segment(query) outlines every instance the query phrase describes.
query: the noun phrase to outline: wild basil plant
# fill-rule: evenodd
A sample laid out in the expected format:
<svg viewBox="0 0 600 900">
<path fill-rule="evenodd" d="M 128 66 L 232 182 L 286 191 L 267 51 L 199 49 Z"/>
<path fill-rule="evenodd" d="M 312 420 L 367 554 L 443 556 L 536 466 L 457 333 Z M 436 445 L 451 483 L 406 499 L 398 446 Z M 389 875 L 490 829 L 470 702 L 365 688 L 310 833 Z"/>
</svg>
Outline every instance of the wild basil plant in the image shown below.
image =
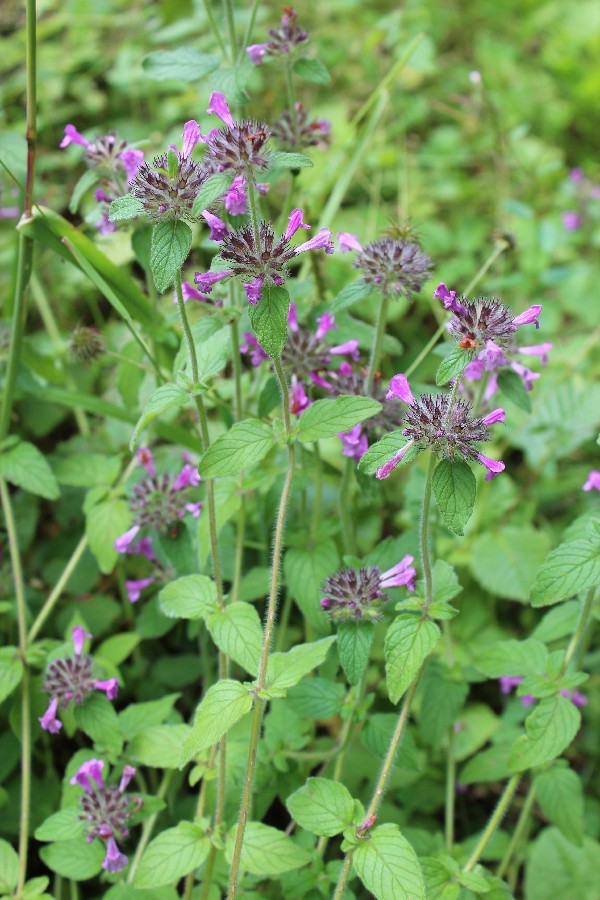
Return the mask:
<svg viewBox="0 0 600 900">
<path fill-rule="evenodd" d="M 415 40 L 354 118 L 345 144 L 310 105 L 310 84 L 325 91 L 331 78 L 297 12 L 290 7 L 264 28 L 226 2 L 222 25 L 206 4 L 215 53 L 155 50 L 143 63 L 150 76 L 195 83 L 184 118 L 162 140 L 154 127 L 146 140 L 69 123 L 54 138 L 83 171 L 70 199 L 70 219 L 39 203 L 34 187 L 36 152 L 35 2 L 27 10 L 29 147 L 0 417 L 0 489 L 4 525 L 0 561 L 5 582 L 1 609 L 11 644 L 0 651 L 3 803 L 13 814 L 1 819 L 0 879 L 3 896 L 73 898 L 378 898 L 543 899 L 536 886 L 540 871 L 558 857 L 593 870 L 600 847 L 584 830 L 584 785 L 594 756 L 582 727 L 595 697 L 585 667 L 600 583 L 599 471 L 593 469 L 574 486 L 584 506 L 561 537 L 547 512 L 535 514 L 530 491 L 559 449 L 522 461 L 547 426 L 548 406 L 535 419 L 538 389 L 554 351 L 545 331 L 543 303 L 506 288 L 502 297 L 477 294 L 489 271 L 514 243 L 508 234 L 496 235 L 487 259 L 464 287 L 409 223 L 344 231 L 352 179 L 359 175 L 388 99 L 387 89 L 419 45 Z M 63 343 L 33 249 L 95 289 L 90 310 Z M 26 402 L 37 393 L 61 412 L 54 441 L 36 440 Z M 25 330 L 28 282 L 60 360 L 56 368 Z M 36 528 L 41 541 L 67 534 L 68 558 L 59 568 L 32 544 Z M 502 597 L 525 605 L 527 630 L 508 623 Z M 283 111 L 251 88 L 256 77 L 286 99 Z M 591 204 L 593 183 L 571 174 Z M 72 222 L 83 203 L 89 227 Z M 564 227 L 578 229 L 581 215 L 572 212 Z M 556 885 L 561 896 L 579 896 L 578 889 Z"/>
</svg>

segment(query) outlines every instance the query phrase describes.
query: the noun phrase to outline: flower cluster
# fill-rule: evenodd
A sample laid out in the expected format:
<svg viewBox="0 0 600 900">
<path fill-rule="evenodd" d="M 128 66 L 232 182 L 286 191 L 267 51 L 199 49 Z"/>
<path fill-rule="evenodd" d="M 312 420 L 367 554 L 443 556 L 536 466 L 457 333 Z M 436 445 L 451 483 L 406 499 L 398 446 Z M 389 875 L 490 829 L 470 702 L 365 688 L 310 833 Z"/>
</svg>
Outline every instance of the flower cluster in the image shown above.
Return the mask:
<svg viewBox="0 0 600 900">
<path fill-rule="evenodd" d="M 271 127 L 271 136 L 278 141 L 288 150 L 294 150 L 311 146 L 326 145 L 330 140 L 331 124 L 327 119 L 311 120 L 302 103 L 295 102 L 295 118 L 286 109 Z"/>
<path fill-rule="evenodd" d="M 128 863 L 128 857 L 118 849 L 117 840 L 122 840 L 129 835 L 127 823 L 131 816 L 141 808 L 143 802 L 141 797 L 130 796 L 125 793 L 127 786 L 136 773 L 136 769 L 130 765 L 125 766 L 118 786 L 105 783 L 103 776 L 104 760 L 92 759 L 81 765 L 78 771 L 70 780 L 71 785 L 78 785 L 85 791 L 80 797 L 81 812 L 80 817 L 86 825 L 87 839 L 90 843 L 97 837 L 106 842 L 106 855 L 101 868 L 112 874 L 120 872 Z"/>
<path fill-rule="evenodd" d="M 464 370 L 464 377 L 467 382 L 479 381 L 488 372 L 490 376 L 483 398 L 487 400 L 498 390 L 497 370 L 508 366 L 522 378 L 526 389 L 531 391 L 532 383 L 541 376 L 518 361 L 519 355 L 540 357 L 543 365 L 547 364 L 547 356 L 553 345 L 547 342 L 537 345 L 517 346 L 514 337 L 518 327 L 533 323 L 539 329 L 538 319 L 543 307 L 537 303 L 516 317 L 499 299 L 480 298 L 472 302 L 463 298 L 457 299 L 456 291 L 451 291 L 441 282 L 434 293 L 434 299 L 440 299 L 445 309 L 453 313 L 453 317 L 448 324 L 448 330 L 455 338 L 459 347 L 473 351 L 474 357 Z"/>
<path fill-rule="evenodd" d="M 119 141 L 114 133 L 97 137 L 93 143 L 80 134 L 71 123 L 64 127 L 64 136 L 59 147 L 64 148 L 73 143 L 85 147 L 84 159 L 89 168 L 97 170 L 101 186 L 95 190 L 95 197 L 102 215 L 95 227 L 103 234 L 108 234 L 116 230 L 115 224 L 109 221 L 108 211 L 111 202 L 126 193 L 126 184 L 133 179 L 144 160 L 143 152 L 130 146 L 124 141 Z"/>
<path fill-rule="evenodd" d="M 402 434 L 409 438 L 406 444 L 375 472 L 377 479 L 386 479 L 411 450 L 411 455 L 429 448 L 439 456 L 451 459 L 459 458 L 476 460 L 487 468 L 486 481 L 491 479 L 505 469 L 504 463 L 487 457 L 477 449 L 477 444 L 489 440 L 489 425 L 505 421 L 505 411 L 499 408 L 484 417 L 473 416 L 471 405 L 460 399 L 453 402 L 451 394 L 441 395 L 425 394 L 416 399 L 413 395 L 406 377 L 400 373 L 391 379 L 387 398 L 400 400 L 407 405 L 402 422 Z"/>
<path fill-rule="evenodd" d="M 587 215 L 590 201 L 596 201 L 600 200 L 600 186 L 594 183 L 585 176 L 581 168 L 576 167 L 571 170 L 569 174 L 569 178 L 571 185 L 574 190 L 577 209 L 565 210 L 562 214 L 562 221 L 566 230 L 571 231 L 575 231 L 579 229 Z"/>
<path fill-rule="evenodd" d="M 378 567 L 363 567 L 359 570 L 348 568 L 339 571 L 325 580 L 322 586 L 323 597 L 320 602 L 322 609 L 326 611 L 330 619 L 337 622 L 352 621 L 378 621 L 381 617 L 381 606 L 389 600 L 384 590 L 393 587 L 404 586 L 410 591 L 414 590 L 416 571 L 412 565 L 415 558 L 407 554 L 399 563 L 383 573 Z"/>
<path fill-rule="evenodd" d="M 92 637 L 82 626 L 75 626 L 72 630 L 72 637 L 74 648 L 73 656 L 52 660 L 48 665 L 41 689 L 50 695 L 49 706 L 43 716 L 38 719 L 43 729 L 55 734 L 61 730 L 63 724 L 57 717 L 57 710 L 66 708 L 71 704 L 80 705 L 90 693 L 96 690 L 104 691 L 110 700 L 115 699 L 118 693 L 118 679 L 98 680 L 93 673 L 93 666 L 91 657 L 83 652 L 85 640 Z"/>
<path fill-rule="evenodd" d="M 524 677 L 512 676 L 503 676 L 499 678 L 501 694 L 505 695 L 509 695 L 514 687 L 518 687 L 524 680 Z M 588 701 L 584 695 L 575 690 L 571 691 L 565 688 L 560 691 L 563 696 L 569 698 L 576 707 L 584 707 Z M 530 694 L 526 694 L 519 698 L 522 705 L 527 707 L 532 705 L 536 702 L 536 698 Z"/>
<path fill-rule="evenodd" d="M 185 219 L 191 221 L 195 220 L 193 209 L 195 198 L 208 176 L 202 165 L 195 162 L 185 153 L 171 150 L 155 157 L 152 164 L 145 163 L 140 167 L 130 185 L 130 193 L 142 202 L 145 213 L 154 220 L 170 219 Z"/>
<path fill-rule="evenodd" d="M 200 483 L 200 476 L 191 462 L 191 457 L 186 452 L 182 454 L 184 465 L 177 475 L 170 473 L 157 474 L 153 455 L 148 448 L 142 448 L 137 455 L 138 461 L 147 472 L 147 476 L 135 485 L 129 499 L 129 506 L 134 515 L 134 525 L 115 540 L 115 548 L 119 553 L 141 555 L 153 563 L 157 562 L 152 546 L 152 537 L 144 531 L 168 533 L 174 524 L 190 513 L 195 519 L 201 514 L 202 502 L 194 499 L 194 490 Z M 126 581 L 126 588 L 130 602 L 134 603 L 139 599 L 142 590 L 154 583 L 156 577 L 150 576 L 142 579 Z"/>
<path fill-rule="evenodd" d="M 290 215 L 288 227 L 283 235 L 277 239 L 270 223 L 260 222 L 257 235 L 250 223 L 235 231 L 229 231 L 222 222 L 223 228 L 215 227 L 213 231 L 214 239 L 221 241 L 220 257 L 229 267 L 223 271 L 212 271 L 205 273 L 196 273 L 194 280 L 200 291 L 205 294 L 210 293 L 214 285 L 224 279 L 236 276 L 244 278 L 244 288 L 249 302 L 254 305 L 261 299 L 264 282 L 281 286 L 289 274 L 289 264 L 301 253 L 313 250 L 324 249 L 328 254 L 333 252 L 330 229 L 322 228 L 317 235 L 295 247 L 290 242 L 297 230 L 311 228 L 303 220 L 303 211 L 295 208 Z"/>
<path fill-rule="evenodd" d="M 337 234 L 341 252 L 356 251 L 357 255 L 353 263 L 354 267 L 360 270 L 363 280 L 367 283 L 376 285 L 385 296 L 396 297 L 405 296 L 409 298 L 420 292 L 431 270 L 431 260 L 415 241 L 402 237 L 388 236 L 368 244 L 363 247 L 355 235 L 343 232 Z"/>
<path fill-rule="evenodd" d="M 283 10 L 283 14 L 278 28 L 269 29 L 270 41 L 249 46 L 245 49 L 251 61 L 260 66 L 265 58 L 277 58 L 286 57 L 295 51 L 308 40 L 309 34 L 297 26 L 297 13 L 293 7 L 285 6 Z"/>
</svg>

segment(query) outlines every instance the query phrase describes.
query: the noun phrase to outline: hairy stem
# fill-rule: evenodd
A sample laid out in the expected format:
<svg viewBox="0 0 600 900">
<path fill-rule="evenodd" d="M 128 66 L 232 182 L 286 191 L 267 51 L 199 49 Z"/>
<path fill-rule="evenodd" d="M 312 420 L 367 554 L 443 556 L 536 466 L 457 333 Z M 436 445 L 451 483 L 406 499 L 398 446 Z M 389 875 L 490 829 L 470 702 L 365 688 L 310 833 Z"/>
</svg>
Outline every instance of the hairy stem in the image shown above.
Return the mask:
<svg viewBox="0 0 600 900">
<path fill-rule="evenodd" d="M 217 24 L 212 11 L 211 0 L 203 0 L 205 11 L 212 31 L 218 44 L 224 59 L 226 59 L 228 54 L 222 38 L 219 26 Z"/>
<path fill-rule="evenodd" d="M 88 536 L 84 534 L 78 543 L 65 567 L 43 607 L 38 614 L 28 634 L 28 643 L 30 644 L 34 641 L 46 620 L 51 613 L 56 603 L 62 594 L 72 574 L 88 546 Z"/>
<path fill-rule="evenodd" d="M 589 624 L 595 596 L 595 589 L 592 589 L 587 592 L 583 602 L 577 624 L 566 651 L 562 669 L 563 673 L 567 669 L 577 650 L 583 638 Z"/>
<path fill-rule="evenodd" d="M 153 814 L 144 822 L 141 833 L 134 856 L 130 865 L 127 879 L 127 883 L 132 884 L 137 869 L 144 851 L 151 837 L 159 812 Z M 165 770 L 156 795 L 158 799 L 163 799 L 168 789 L 174 774 L 174 770 Z"/>
<path fill-rule="evenodd" d="M 368 372 L 365 384 L 365 395 L 371 396 L 378 365 L 380 360 L 384 341 L 388 310 L 390 301 L 390 295 L 384 294 L 382 298 L 378 313 L 373 344 L 371 350 Z"/>
<path fill-rule="evenodd" d="M 433 586 L 430 553 L 429 552 L 429 518 L 431 505 L 432 483 L 433 472 L 435 467 L 436 459 L 435 455 L 431 452 L 429 461 L 425 484 L 420 524 L 420 549 L 421 563 L 425 585 L 425 600 L 424 609 L 428 609 L 432 601 L 432 594 Z"/>
<path fill-rule="evenodd" d="M 529 820 L 536 796 L 536 791 L 535 784 L 531 783 L 516 826 L 511 840 L 499 865 L 496 873 L 499 878 L 503 878 L 516 851 L 520 845 L 525 831 L 529 823 Z"/>
<path fill-rule="evenodd" d="M 293 80 L 292 66 L 286 62 L 285 69 L 286 91 L 287 93 L 288 107 L 293 127 L 293 131 L 297 141 L 298 138 L 297 117 L 295 91 Z"/>
<path fill-rule="evenodd" d="M 228 900 L 236 897 L 242 848 L 245 830 L 250 808 L 258 745 L 265 703 L 258 695 L 265 685 L 268 661 L 277 609 L 278 591 L 285 521 L 295 468 L 295 447 L 291 442 L 288 446 L 288 464 L 277 516 L 273 544 L 271 580 L 264 631 L 263 642 L 255 693 L 256 698 L 253 713 L 247 765 L 230 873 L 228 892 Z M 273 362 L 282 397 L 282 412 L 287 437 L 291 435 L 291 421 L 289 405 L 289 394 L 286 379 L 279 359 L 275 358 Z"/>
<path fill-rule="evenodd" d="M 477 863 L 500 824 L 509 807 L 522 775 L 515 773 L 507 783 L 495 809 L 486 826 L 474 850 L 463 868 L 463 872 L 468 872 L 472 870 Z"/>
<path fill-rule="evenodd" d="M 0 477 L 0 495 L 8 539 L 10 556 L 17 607 L 17 615 L 20 657 L 24 667 L 21 688 L 21 794 L 19 840 L 19 858 L 16 896 L 21 896 L 26 879 L 28 850 L 29 819 L 31 784 L 31 737 L 29 673 L 26 655 L 28 646 L 27 637 L 27 612 L 24 581 L 17 532 L 9 490 L 4 479 Z"/>
<path fill-rule="evenodd" d="M 238 54 L 237 61 L 239 64 L 243 58 L 245 50 L 248 45 L 249 44 L 253 29 L 260 0 L 254 0 L 248 21 L 243 37 L 242 43 Z"/>
<path fill-rule="evenodd" d="M 223 0 L 223 8 L 228 30 L 230 45 L 230 50 L 229 54 L 232 66 L 236 67 L 237 55 L 237 45 L 233 5 L 232 0 Z"/>
<path fill-rule="evenodd" d="M 355 554 L 355 543 L 353 523 L 353 519 L 351 511 L 350 497 L 353 473 L 353 460 L 348 457 L 343 460 L 343 466 L 339 497 L 340 506 L 342 535 L 344 549 L 347 554 Z"/>
</svg>

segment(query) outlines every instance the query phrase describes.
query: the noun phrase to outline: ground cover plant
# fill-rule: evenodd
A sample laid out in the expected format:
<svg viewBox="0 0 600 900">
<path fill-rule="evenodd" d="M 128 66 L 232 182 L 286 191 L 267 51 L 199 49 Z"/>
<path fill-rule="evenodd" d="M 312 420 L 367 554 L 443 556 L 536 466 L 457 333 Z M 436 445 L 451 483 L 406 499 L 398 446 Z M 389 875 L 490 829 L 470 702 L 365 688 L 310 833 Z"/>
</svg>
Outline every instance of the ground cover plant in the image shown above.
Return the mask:
<svg viewBox="0 0 600 900">
<path fill-rule="evenodd" d="M 0 897 L 135 900 L 246 898 L 599 899 L 600 786 L 598 782 L 600 521 L 598 302 L 600 183 L 595 125 L 600 21 L 591 3 L 471 4 L 408 3 L 402 10 L 338 0 L 319 8 L 181 0 L 149 3 L 28 1 L 1 9 L 0 251 L 3 305 L 0 322 L 0 720 Z"/>
</svg>

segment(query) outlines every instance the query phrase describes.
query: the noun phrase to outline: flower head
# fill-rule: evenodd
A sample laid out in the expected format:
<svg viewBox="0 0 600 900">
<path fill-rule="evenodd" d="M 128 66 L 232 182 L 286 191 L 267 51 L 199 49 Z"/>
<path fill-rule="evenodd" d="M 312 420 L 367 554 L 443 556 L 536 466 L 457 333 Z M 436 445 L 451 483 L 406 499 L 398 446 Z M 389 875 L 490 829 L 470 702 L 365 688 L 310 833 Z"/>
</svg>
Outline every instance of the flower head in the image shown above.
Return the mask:
<svg viewBox="0 0 600 900">
<path fill-rule="evenodd" d="M 406 556 L 400 563 L 383 573 L 378 567 L 346 568 L 327 578 L 322 586 L 321 608 L 328 612 L 329 618 L 336 622 L 353 621 L 378 621 L 381 617 L 381 607 L 390 599 L 384 592 L 385 588 L 406 585 L 409 590 L 413 590 L 416 571 L 411 565 L 414 557 Z"/>
<path fill-rule="evenodd" d="M 261 65 L 265 57 L 284 57 L 294 52 L 297 48 L 308 40 L 308 33 L 297 26 L 297 13 L 293 7 L 286 6 L 278 28 L 269 29 L 268 33 L 270 38 L 268 42 L 247 46 L 246 51 L 251 61 L 257 65 Z"/>
<path fill-rule="evenodd" d="M 236 123 L 231 114 L 225 96 L 219 92 L 213 92 L 208 112 L 216 114 L 224 124 L 221 129 L 214 129 L 205 137 L 201 138 L 206 145 L 204 164 L 212 171 L 231 171 L 238 175 L 254 181 L 256 173 L 267 168 L 268 162 L 264 152 L 271 132 L 266 124 L 255 120 L 243 120 Z"/>
<path fill-rule="evenodd" d="M 332 384 L 323 378 L 323 374 L 332 375 L 332 358 L 347 355 L 354 356 L 357 349 L 357 342 L 348 342 L 344 345 L 332 346 L 324 340 L 327 334 L 337 328 L 334 315 L 328 312 L 317 318 L 317 329 L 312 329 L 298 324 L 296 307 L 291 303 L 288 318 L 288 340 L 281 354 L 283 366 L 303 382 L 317 384 L 328 390 L 332 390 Z"/>
<path fill-rule="evenodd" d="M 417 243 L 404 239 L 385 237 L 361 248 L 354 261 L 354 266 L 360 270 L 363 279 L 368 283 L 376 285 L 386 295 L 399 297 L 403 295 L 409 298 L 420 291 L 431 270 L 431 258 L 422 251 Z"/>
<path fill-rule="evenodd" d="M 311 120 L 302 103 L 296 101 L 295 108 L 295 119 L 286 109 L 271 126 L 271 136 L 287 149 L 295 150 L 311 146 L 324 146 L 330 142 L 331 124 L 327 119 Z"/>
<path fill-rule="evenodd" d="M 363 429 L 362 424 L 358 424 L 348 431 L 337 434 L 341 438 L 342 446 L 342 455 L 359 461 L 364 455 L 368 448 L 368 440 L 366 432 Z"/>
<path fill-rule="evenodd" d="M 130 193 L 141 201 L 147 215 L 154 220 L 175 219 L 196 220 L 197 216 L 193 215 L 193 207 L 196 196 L 208 176 L 204 166 L 194 162 L 187 154 L 170 151 L 154 158 L 152 165 L 145 163 L 139 168 L 135 177 L 130 184 Z"/>
</svg>

